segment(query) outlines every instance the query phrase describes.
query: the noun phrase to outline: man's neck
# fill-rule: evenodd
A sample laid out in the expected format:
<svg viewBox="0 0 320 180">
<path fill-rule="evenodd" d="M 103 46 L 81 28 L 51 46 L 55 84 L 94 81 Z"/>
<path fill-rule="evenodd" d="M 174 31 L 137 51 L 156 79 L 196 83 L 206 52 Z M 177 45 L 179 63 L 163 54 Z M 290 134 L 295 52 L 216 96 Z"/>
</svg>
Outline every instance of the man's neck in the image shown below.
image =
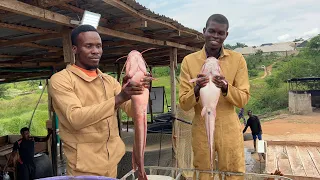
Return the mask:
<svg viewBox="0 0 320 180">
<path fill-rule="evenodd" d="M 218 59 L 221 53 L 221 48 L 217 49 L 209 49 L 205 48 L 206 53 L 207 57 L 214 57 Z"/>
<path fill-rule="evenodd" d="M 96 77 L 97 75 L 97 69 L 94 69 L 88 70 L 78 66 L 79 65 L 74 64 L 73 66 L 79 69 L 86 74 L 91 77 Z"/>
</svg>

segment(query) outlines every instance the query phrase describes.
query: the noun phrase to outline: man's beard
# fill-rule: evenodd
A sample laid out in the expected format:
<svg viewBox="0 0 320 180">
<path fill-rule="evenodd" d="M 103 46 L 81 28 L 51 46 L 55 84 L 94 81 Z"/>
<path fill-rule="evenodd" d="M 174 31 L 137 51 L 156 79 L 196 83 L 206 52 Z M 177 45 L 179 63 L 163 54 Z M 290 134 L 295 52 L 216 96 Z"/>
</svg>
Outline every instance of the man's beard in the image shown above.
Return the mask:
<svg viewBox="0 0 320 180">
<path fill-rule="evenodd" d="M 91 66 L 89 64 L 86 68 L 86 70 L 94 70 L 98 69 L 99 65 L 95 65 Z"/>
</svg>

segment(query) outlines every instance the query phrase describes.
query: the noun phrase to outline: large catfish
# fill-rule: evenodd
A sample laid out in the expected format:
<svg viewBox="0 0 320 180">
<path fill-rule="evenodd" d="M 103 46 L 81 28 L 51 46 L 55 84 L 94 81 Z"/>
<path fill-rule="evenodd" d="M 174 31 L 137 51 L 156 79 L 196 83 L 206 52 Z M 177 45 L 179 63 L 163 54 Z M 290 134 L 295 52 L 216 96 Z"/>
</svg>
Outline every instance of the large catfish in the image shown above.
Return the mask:
<svg viewBox="0 0 320 180">
<path fill-rule="evenodd" d="M 209 79 L 209 81 L 206 86 L 201 88 L 200 91 L 200 97 L 203 108 L 201 112 L 201 116 L 205 118 L 206 131 L 207 135 L 209 149 L 210 153 L 210 157 L 211 169 L 213 170 L 214 157 L 213 156 L 215 150 L 214 141 L 215 124 L 216 114 L 216 108 L 220 95 L 221 90 L 214 84 L 212 80 L 213 80 L 214 76 L 219 76 L 221 75 L 221 71 L 218 60 L 217 59 L 213 57 L 208 57 L 210 58 L 207 58 L 203 66 L 202 65 L 201 73 L 206 75 Z M 192 79 L 188 82 L 194 82 L 199 78 L 194 78 L 196 79 Z"/>
<path fill-rule="evenodd" d="M 138 168 L 138 180 L 147 180 L 146 173 L 144 167 L 144 155 L 146 143 L 147 129 L 147 111 L 149 96 L 149 89 L 144 88 L 143 94 L 139 95 L 135 95 L 131 96 L 131 102 L 132 100 L 131 106 L 133 114 L 134 130 L 135 128 L 133 149 L 132 156 L 132 163 L 133 169 L 135 172 Z M 141 79 L 145 78 L 147 73 L 146 63 L 143 57 L 142 58 L 142 53 L 136 50 L 132 50 L 128 55 L 125 65 L 126 69 L 126 75 L 130 75 L 128 76 L 132 78 L 127 82 L 132 81 L 140 83 Z"/>
</svg>

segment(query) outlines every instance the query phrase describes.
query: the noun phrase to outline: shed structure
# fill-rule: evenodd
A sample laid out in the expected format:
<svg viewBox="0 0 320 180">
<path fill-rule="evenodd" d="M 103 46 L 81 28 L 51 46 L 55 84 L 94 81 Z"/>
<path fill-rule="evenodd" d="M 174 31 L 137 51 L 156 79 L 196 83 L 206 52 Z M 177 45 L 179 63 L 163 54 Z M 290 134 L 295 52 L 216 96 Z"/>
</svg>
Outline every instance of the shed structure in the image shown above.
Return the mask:
<svg viewBox="0 0 320 180">
<path fill-rule="evenodd" d="M 140 51 L 153 47 L 158 49 L 157 50 L 145 52 L 144 57 L 149 67 L 162 66 L 170 66 L 171 84 L 171 104 L 176 105 L 176 87 L 175 70 L 179 62 L 181 62 L 184 56 L 201 49 L 204 43 L 202 33 L 184 26 L 174 20 L 164 16 L 156 14 L 133 0 L 0 0 L 0 84 L 28 80 L 49 79 L 52 74 L 66 67 L 66 64 L 74 64 L 74 56 L 71 50 L 71 30 L 77 25 L 71 24 L 72 20 L 76 21 L 80 21 L 85 10 L 100 14 L 102 15 L 97 29 L 103 41 L 103 55 L 100 62 L 100 69 L 104 72 L 116 72 L 119 81 L 120 71 L 125 61 L 125 58 L 115 63 L 118 58 L 126 55 L 133 49 Z M 57 174 L 57 167 L 56 150 L 57 139 L 55 130 L 52 143 L 52 158 L 54 173 Z M 54 122 L 56 118 L 49 95 L 49 112 L 50 122 Z M 176 106 L 171 106 L 172 117 L 176 117 Z M 53 129 L 56 130 L 56 123 L 52 123 Z"/>
</svg>

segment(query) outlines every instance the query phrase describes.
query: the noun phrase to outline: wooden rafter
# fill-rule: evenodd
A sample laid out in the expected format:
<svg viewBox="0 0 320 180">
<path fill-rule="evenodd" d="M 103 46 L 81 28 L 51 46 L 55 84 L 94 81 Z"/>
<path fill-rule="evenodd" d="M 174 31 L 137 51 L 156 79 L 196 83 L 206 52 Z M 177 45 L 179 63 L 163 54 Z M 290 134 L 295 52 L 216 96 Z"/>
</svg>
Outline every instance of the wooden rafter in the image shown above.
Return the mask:
<svg viewBox="0 0 320 180">
<path fill-rule="evenodd" d="M 115 30 L 124 29 L 132 29 L 139 28 L 143 28 L 147 27 L 147 21 L 143 20 L 135 22 L 130 23 L 120 24 L 116 24 L 116 25 L 109 27 L 112 29 L 117 29 Z"/>
<path fill-rule="evenodd" d="M 154 23 L 162 25 L 170 29 L 174 29 L 179 31 L 182 33 L 188 34 L 192 35 L 197 36 L 197 34 L 179 29 L 173 25 L 169 23 L 149 17 L 139 12 L 133 8 L 129 6 L 123 2 L 118 0 L 103 0 L 104 2 L 121 10 L 127 13 L 132 16 L 137 18 L 146 20 L 151 23 Z"/>
<path fill-rule="evenodd" d="M 37 28 L 31 27 L 20 25 L 6 23 L 0 22 L 0 27 L 14 30 L 26 32 L 33 33 L 43 34 L 46 33 L 57 33 L 56 31 L 44 29 Z"/>
<path fill-rule="evenodd" d="M 20 43 L 22 44 L 17 44 L 18 46 L 22 46 L 35 48 L 46 49 L 50 51 L 50 52 L 54 52 L 61 51 L 62 49 L 58 47 L 51 46 L 47 46 L 34 43 Z"/>
<path fill-rule="evenodd" d="M 70 23 L 71 18 L 67 16 L 50 11 L 37 7 L 24 3 L 17 1 L 6 0 L 2 0 L 1 2 L 0 0 L 0 9 L 21 14 L 43 20 L 44 21 L 51 22 L 68 26 L 73 27 L 74 27 L 74 25 Z M 150 44 L 165 46 L 168 45 L 166 46 L 175 45 L 171 47 L 184 48 L 191 51 L 196 51 L 200 49 L 198 48 L 191 47 L 176 43 L 153 39 L 138 36 L 126 33 L 121 32 L 107 28 L 105 28 L 100 26 L 97 28 L 98 32 L 102 34 L 120 38 L 135 41 L 142 42 Z"/>
<path fill-rule="evenodd" d="M 119 41 L 114 41 L 116 42 L 112 41 L 104 41 L 103 43 L 103 47 L 111 47 L 120 46 L 134 44 L 134 42 L 132 41 L 123 40 Z"/>
<path fill-rule="evenodd" d="M 0 47 L 12 46 L 13 45 L 25 43 L 37 41 L 41 40 L 54 39 L 61 38 L 62 36 L 62 34 L 58 33 L 54 33 L 56 34 L 48 34 L 36 36 L 29 37 L 25 38 L 21 38 L 7 41 L 3 42 L 4 41 L 0 42 Z"/>
<path fill-rule="evenodd" d="M 53 62 L 33 62 L 17 63 L 0 63 L 0 67 L 15 67 L 26 68 L 39 67 L 43 67 L 60 66 L 65 64 L 63 62 L 60 58 L 59 61 L 57 60 Z"/>
<path fill-rule="evenodd" d="M 63 54 L 62 50 L 57 52 L 53 52 L 45 54 L 41 54 L 32 56 L 25 56 L 16 58 L 12 60 L 2 61 L 0 61 L 0 67 L 2 63 L 3 64 L 10 63 L 12 64 L 16 63 L 20 63 L 24 61 L 30 61 L 34 59 L 39 59 L 44 58 L 42 59 L 53 58 L 60 58 Z"/>
<path fill-rule="evenodd" d="M 37 0 L 40 6 L 42 7 L 46 7 L 57 6 L 61 4 L 67 3 L 72 1 L 74 0 Z"/>
<path fill-rule="evenodd" d="M 0 58 L 14 58 L 25 57 L 23 56 L 9 55 L 4 54 L 0 54 Z"/>
</svg>

